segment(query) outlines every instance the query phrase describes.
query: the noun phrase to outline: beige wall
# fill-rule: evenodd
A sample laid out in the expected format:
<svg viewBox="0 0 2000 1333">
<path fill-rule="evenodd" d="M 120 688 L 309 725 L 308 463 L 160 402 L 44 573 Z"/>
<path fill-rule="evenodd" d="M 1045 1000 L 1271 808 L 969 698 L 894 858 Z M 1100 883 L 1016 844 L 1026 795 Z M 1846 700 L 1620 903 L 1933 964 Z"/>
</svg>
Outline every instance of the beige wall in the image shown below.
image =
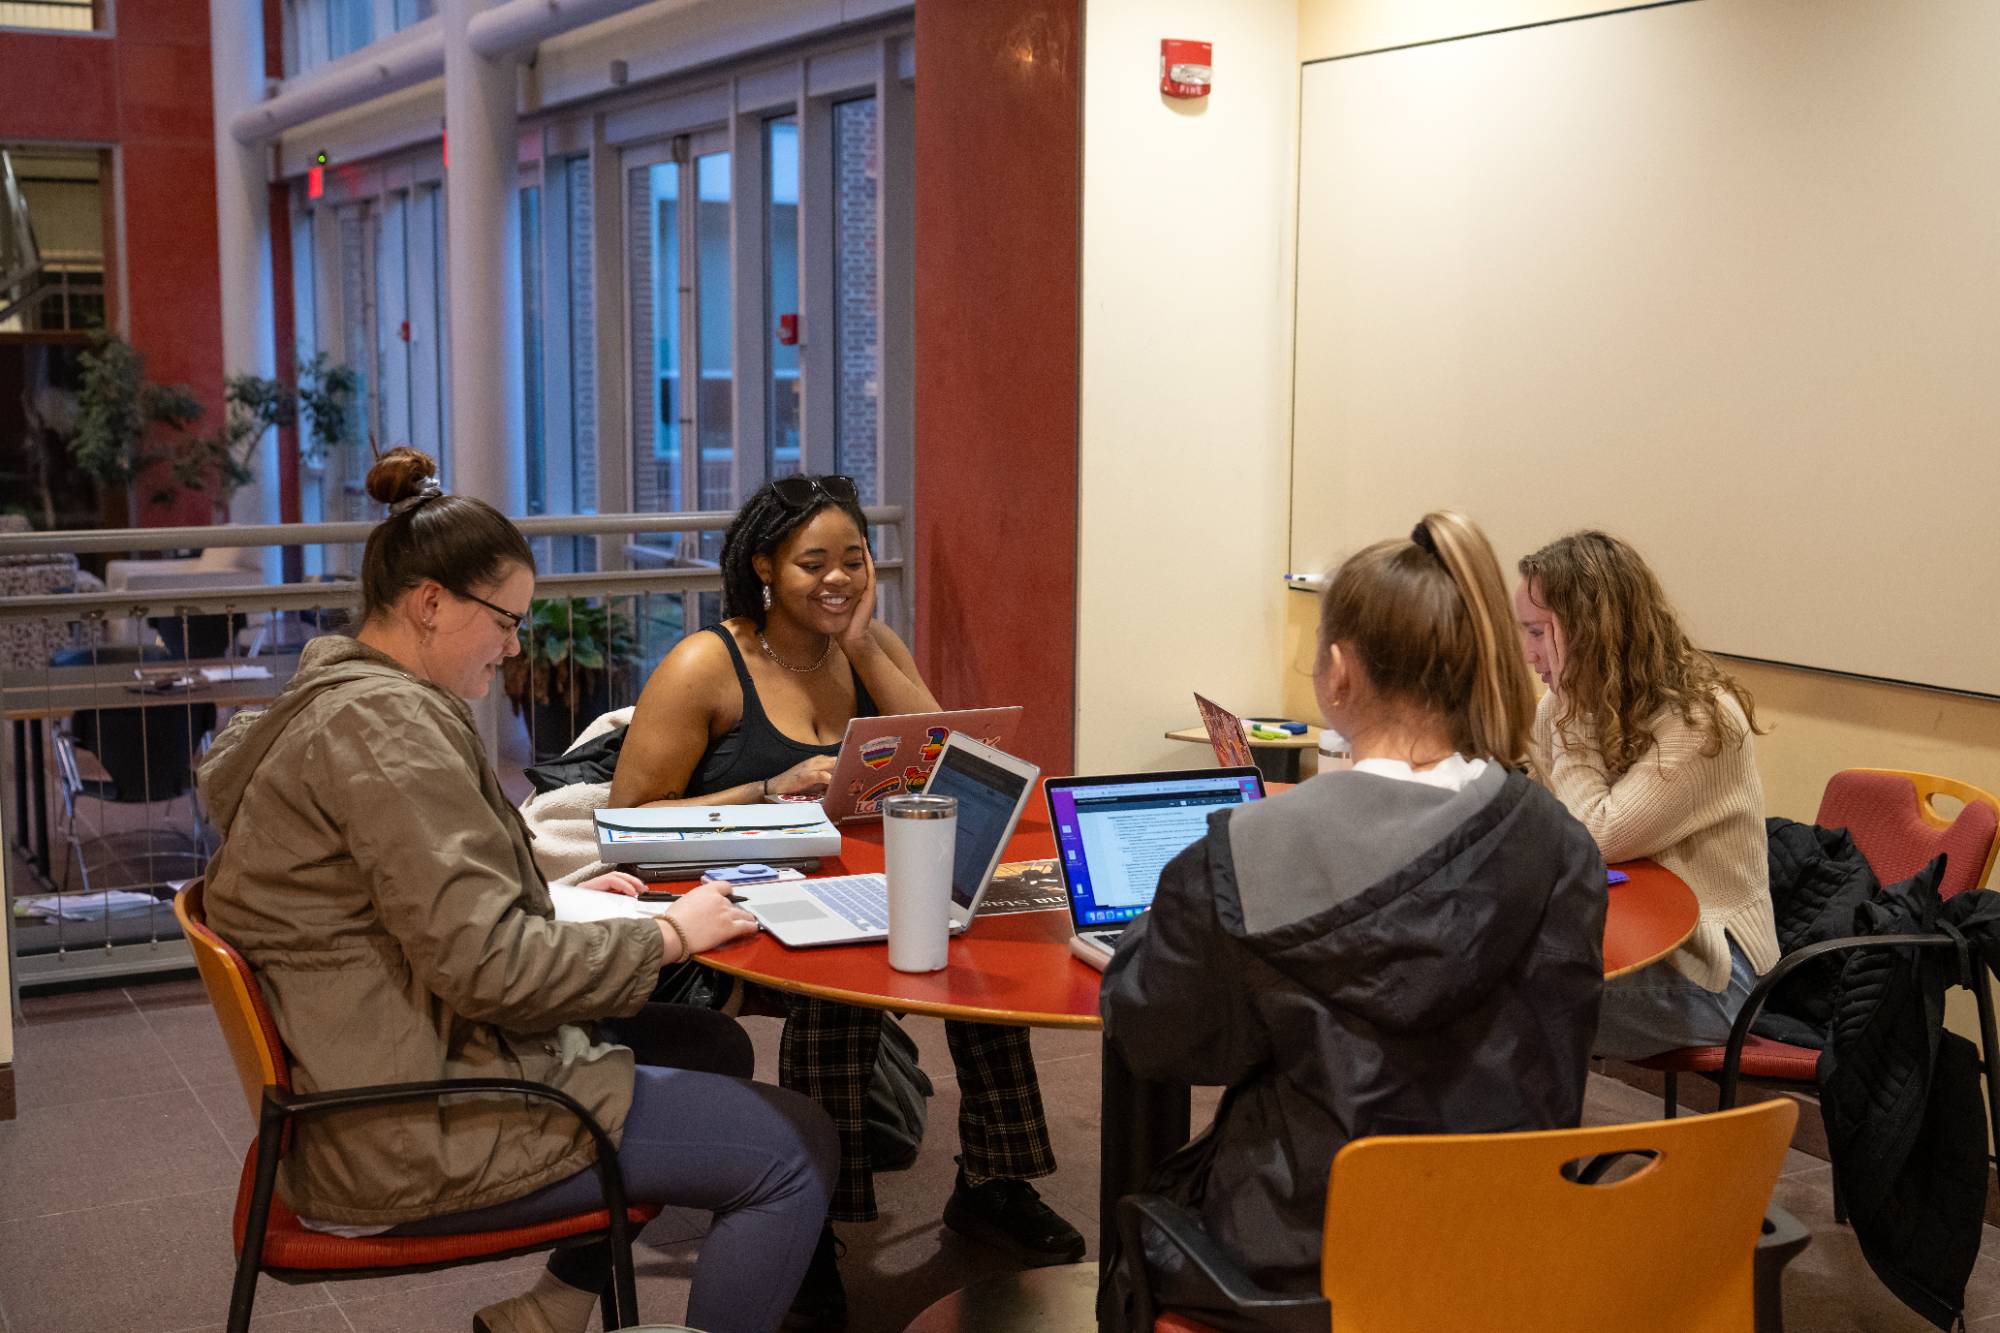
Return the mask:
<svg viewBox="0 0 2000 1333">
<path fill-rule="evenodd" d="M 1186 718 L 1186 691 L 1209 688 L 1246 711 L 1271 707 L 1315 722 L 1309 672 L 1316 597 L 1279 588 L 1290 438 L 1284 400 L 1291 304 L 1266 300 L 1268 271 L 1289 275 L 1290 237 L 1277 234 L 1292 205 L 1296 80 L 1279 80 L 1287 94 L 1266 90 L 1254 108 L 1223 98 L 1251 55 L 1264 73 L 1285 47 L 1284 21 L 1266 4 L 1180 4 L 1159 10 L 1107 0 L 1090 5 L 1084 117 L 1084 491 L 1078 761 L 1088 766 L 1133 759 L 1170 764 L 1173 751 L 1150 746 L 1145 733 Z M 1758 741 L 1758 762 L 1771 815 L 1812 820 L 1828 777 L 1846 766 L 1928 770 L 2000 792 L 2000 703 L 1775 667 L 1735 664 L 1771 733 Z M 1306 60 L 1621 8 L 1595 0 L 1299 0 L 1296 57 Z M 1214 36 L 1219 90 L 1205 120 L 1175 120 L 1139 76 L 1167 35 Z M 1162 261 L 1200 265 L 1190 285 L 1219 311 L 1208 331 L 1167 333 Z M 1161 232 L 1147 212 L 1170 191 L 1206 196 L 1173 232 Z M 1212 164 L 1191 150 L 1242 150 L 1255 161 Z M 1269 202 L 1218 203 L 1224 191 L 1265 190 Z M 1200 440 L 1176 440 L 1176 420 L 1192 412 Z M 1259 139 L 1282 138 L 1283 161 L 1272 167 Z M 1866 632 L 1866 608 L 1856 608 L 1853 632 Z M 1233 285 L 1245 288 L 1230 303 L 1213 300 Z M 1228 517 L 1211 520 L 1202 510 L 1217 503 Z M 1155 662 L 1177 662 L 1173 673 L 1156 673 Z"/>
<path fill-rule="evenodd" d="M 1608 3 L 1604 0 L 1299 0 L 1299 46 L 1303 62 L 1627 8 L 1628 4 Z"/>
<path fill-rule="evenodd" d="M 1092 0 L 1085 8 L 1077 761 L 1086 772 L 1206 763 L 1206 754 L 1162 738 L 1164 731 L 1194 724 L 1193 690 L 1247 714 L 1275 709 L 1283 689 L 1270 668 L 1282 650 L 1289 466 L 1290 221 L 1297 117 L 1296 5 L 1293 0 Z M 1158 92 L 1159 41 L 1165 36 L 1212 41 L 1216 87 L 1204 102 L 1174 103 Z"/>
</svg>

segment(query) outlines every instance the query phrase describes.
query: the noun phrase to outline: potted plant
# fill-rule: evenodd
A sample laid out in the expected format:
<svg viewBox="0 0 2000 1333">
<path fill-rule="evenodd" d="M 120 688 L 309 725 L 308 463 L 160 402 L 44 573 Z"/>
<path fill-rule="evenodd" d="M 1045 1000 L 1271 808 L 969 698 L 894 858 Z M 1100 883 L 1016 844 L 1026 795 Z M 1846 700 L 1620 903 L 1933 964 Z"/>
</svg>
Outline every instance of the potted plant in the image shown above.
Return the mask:
<svg viewBox="0 0 2000 1333">
<path fill-rule="evenodd" d="M 353 440 L 358 374 L 321 354 L 302 367 L 296 383 L 253 375 L 230 376 L 225 383 L 223 420 L 213 431 L 197 433 L 194 428 L 204 411 L 187 385 L 158 385 L 146 379 L 144 357 L 122 338 L 110 334 L 81 358 L 82 376 L 67 446 L 79 467 L 105 485 L 129 486 L 146 479 L 156 484 L 150 498 L 165 504 L 181 489 L 210 494 L 225 521 L 234 492 L 256 478 L 252 465 L 258 444 L 273 427 L 291 427 L 303 418 L 308 429 L 305 451 L 309 459 Z"/>
<path fill-rule="evenodd" d="M 611 708 L 611 699 L 629 697 L 638 662 L 637 644 L 630 617 L 601 600 L 577 598 L 535 599 L 519 631 L 523 651 L 503 664 L 501 682 L 516 715 L 530 714 L 534 756 L 539 760 L 560 755 L 586 725 Z"/>
</svg>

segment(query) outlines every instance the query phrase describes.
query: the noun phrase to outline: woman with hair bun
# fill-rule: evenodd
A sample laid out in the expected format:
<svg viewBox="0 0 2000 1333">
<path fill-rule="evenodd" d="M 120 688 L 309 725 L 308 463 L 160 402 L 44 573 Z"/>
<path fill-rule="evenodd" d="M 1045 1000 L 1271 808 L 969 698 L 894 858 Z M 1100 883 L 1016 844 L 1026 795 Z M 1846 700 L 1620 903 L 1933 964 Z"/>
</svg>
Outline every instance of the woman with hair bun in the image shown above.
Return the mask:
<svg viewBox="0 0 2000 1333">
<path fill-rule="evenodd" d="M 1751 695 L 1690 640 L 1654 573 L 1631 545 L 1602 531 L 1582 531 L 1561 538 L 1521 560 L 1514 604 L 1528 661 L 1549 688 L 1536 713 L 1531 742 L 1536 772 L 1591 833 L 1607 861 L 1653 857 L 1693 888 L 1701 910 L 1694 936 L 1664 960 L 1608 983 L 1596 1046 L 1598 1055 L 1637 1060 L 1682 1047 L 1723 1044 L 1758 977 L 1776 965 L 1780 955 L 1770 890 L 1764 799 L 1752 741 L 1758 731 Z"/>
<path fill-rule="evenodd" d="M 662 917 L 559 924 L 523 828 L 502 791 L 464 701 L 484 697 L 501 662 L 520 650 L 516 631 L 533 597 L 534 558 L 515 526 L 483 501 L 441 493 L 431 458 L 397 448 L 370 470 L 368 492 L 389 509 L 364 549 L 359 630 L 307 644 L 296 676 L 268 709 L 234 719 L 199 772 L 201 793 L 223 837 L 204 890 L 210 924 L 256 967 L 300 1092 L 472 1076 L 526 1079 L 556 1087 L 582 1103 L 615 1139 L 630 1200 L 712 1209 L 716 1220 L 695 1267 L 686 1318 L 701 1329 L 762 1333 L 778 1326 L 822 1227 L 836 1150 L 831 1125 L 804 1097 L 746 1081 L 750 1044 L 732 1020 L 705 1011 L 647 1005 L 662 967 L 754 931 L 755 921 L 712 888 L 689 892 Z M 311 1227 L 350 1234 L 440 1234 L 531 1225 L 599 1206 L 591 1140 L 565 1113 L 510 1097 L 469 1095 L 302 1120 L 278 1175 L 278 1193 Z M 534 1289 L 476 1313 L 475 1333 L 582 1333 L 610 1276 L 603 1243 L 556 1251 Z M 586 887 L 635 893 L 631 876 L 606 875 Z"/>
<path fill-rule="evenodd" d="M 1579 1122 L 1602 981 L 1604 867 L 1585 829 L 1523 771 L 1533 696 L 1508 628 L 1506 590 L 1488 540 L 1466 517 L 1429 513 L 1407 538 L 1376 543 L 1347 560 L 1333 576 L 1322 600 L 1313 686 L 1326 721 L 1353 743 L 1354 768 L 1321 775 L 1291 791 L 1211 815 L 1208 834 L 1165 866 L 1151 909 L 1124 932 L 1100 990 L 1106 1037 L 1141 1077 L 1227 1088 L 1212 1129 L 1163 1165 L 1154 1181 L 1263 1287 L 1299 1295 L 1318 1292 L 1328 1164 L 1345 1142 L 1365 1135 L 1547 1129 Z M 1137 1281 L 1128 1265 L 1145 1263 L 1165 1304 L 1222 1328 L 1246 1328 L 1188 1260 L 1156 1237 L 1143 1256 L 1120 1255 L 1118 1283 Z M 1269 1315 L 1254 1328 L 1312 1328 Z"/>
</svg>

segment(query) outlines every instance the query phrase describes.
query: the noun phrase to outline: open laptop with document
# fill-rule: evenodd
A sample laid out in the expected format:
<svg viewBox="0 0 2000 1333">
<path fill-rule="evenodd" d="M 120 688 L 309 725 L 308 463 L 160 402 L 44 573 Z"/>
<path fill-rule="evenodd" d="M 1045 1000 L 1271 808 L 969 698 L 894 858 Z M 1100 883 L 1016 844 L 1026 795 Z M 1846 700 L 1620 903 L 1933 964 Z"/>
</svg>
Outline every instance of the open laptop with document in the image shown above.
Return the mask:
<svg viewBox="0 0 2000 1333">
<path fill-rule="evenodd" d="M 1071 952 L 1100 971 L 1107 965 L 1123 928 L 1151 905 L 1164 865 L 1206 833 L 1209 815 L 1218 809 L 1263 798 L 1262 776 L 1254 766 L 1174 772 L 1050 779 L 1045 788 L 1073 929 Z"/>
<path fill-rule="evenodd" d="M 958 804 L 951 891 L 951 933 L 962 933 L 971 922 L 1030 797 L 1039 767 L 953 732 L 939 753 L 923 790 L 928 794 L 954 797 Z M 782 943 L 796 947 L 854 943 L 887 939 L 887 887 L 883 874 L 862 874 L 741 886 L 737 891 L 765 929 Z"/>
</svg>

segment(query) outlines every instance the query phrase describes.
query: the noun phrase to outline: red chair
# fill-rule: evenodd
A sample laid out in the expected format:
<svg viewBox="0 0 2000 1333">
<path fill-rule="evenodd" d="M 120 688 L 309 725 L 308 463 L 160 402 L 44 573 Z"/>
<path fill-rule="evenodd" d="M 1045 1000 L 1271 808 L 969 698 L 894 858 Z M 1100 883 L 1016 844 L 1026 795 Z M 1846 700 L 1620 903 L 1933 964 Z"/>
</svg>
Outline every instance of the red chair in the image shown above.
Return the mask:
<svg viewBox="0 0 2000 1333">
<path fill-rule="evenodd" d="M 1939 890 L 1942 899 L 1986 883 L 2000 845 L 2000 799 L 1978 787 L 1930 774 L 1897 770 L 1853 769 L 1838 772 L 1827 784 L 1815 822 L 1820 826 L 1845 828 L 1881 884 L 1893 884 L 1912 876 L 1940 852 L 1948 857 Z M 1678 1113 L 1677 1078 L 1683 1071 L 1720 1080 L 1720 1108 L 1733 1107 L 1740 1079 L 1773 1086 L 1816 1088 L 1817 1050 L 1757 1036 L 1749 1031 L 1773 988 L 1795 968 L 1820 956 L 1866 946 L 1913 944 L 1923 947 L 1949 946 L 1949 941 L 1924 935 L 1829 940 L 1791 952 L 1756 984 L 1724 1046 L 1682 1047 L 1635 1063 L 1664 1073 L 1664 1114 L 1670 1119 Z M 1998 1051 L 1989 989 L 1983 983 L 1972 987 L 1978 1002 L 1986 1067 L 1993 1070 Z M 2000 1136 L 2000 1094 L 1988 1079 L 1993 1131 Z M 1954 818 L 1945 816 L 1935 805 L 1940 794 L 1958 800 L 1962 807 Z M 1836 1191 L 1836 1217 L 1845 1220 Z"/>
<path fill-rule="evenodd" d="M 288 1059 L 249 963 L 205 923 L 201 879 L 194 879 L 175 898 L 175 914 L 191 948 L 260 1131 L 245 1156 L 234 1216 L 234 1239 L 239 1256 L 227 1326 L 230 1333 L 247 1333 L 259 1271 L 287 1282 L 317 1282 L 438 1269 L 552 1248 L 609 1239 L 613 1260 L 613 1281 L 603 1298 L 604 1328 L 615 1329 L 637 1323 L 636 1288 L 629 1238 L 661 1211 L 653 1205 L 627 1206 L 615 1148 L 595 1118 L 573 1098 L 545 1085 L 512 1079 L 469 1079 L 385 1085 L 312 1094 L 291 1091 Z M 278 1163 L 289 1146 L 294 1120 L 328 1111 L 436 1098 L 469 1092 L 511 1093 L 558 1103 L 581 1122 L 594 1141 L 605 1208 L 537 1225 L 484 1232 L 426 1236 L 342 1237 L 308 1229 L 274 1192 Z"/>
<path fill-rule="evenodd" d="M 1934 775 L 1900 770 L 1851 769 L 1836 773 L 1827 786 L 1814 823 L 1822 827 L 1846 829 L 1882 884 L 1894 884 L 1910 877 L 1941 852 L 1949 857 L 1939 896 L 1946 898 L 1988 882 L 2000 844 L 1995 835 L 2000 825 L 2000 799 L 1978 787 Z M 1955 817 L 1947 817 L 1936 807 L 1937 796 L 1953 798 L 1962 805 Z"/>
</svg>

